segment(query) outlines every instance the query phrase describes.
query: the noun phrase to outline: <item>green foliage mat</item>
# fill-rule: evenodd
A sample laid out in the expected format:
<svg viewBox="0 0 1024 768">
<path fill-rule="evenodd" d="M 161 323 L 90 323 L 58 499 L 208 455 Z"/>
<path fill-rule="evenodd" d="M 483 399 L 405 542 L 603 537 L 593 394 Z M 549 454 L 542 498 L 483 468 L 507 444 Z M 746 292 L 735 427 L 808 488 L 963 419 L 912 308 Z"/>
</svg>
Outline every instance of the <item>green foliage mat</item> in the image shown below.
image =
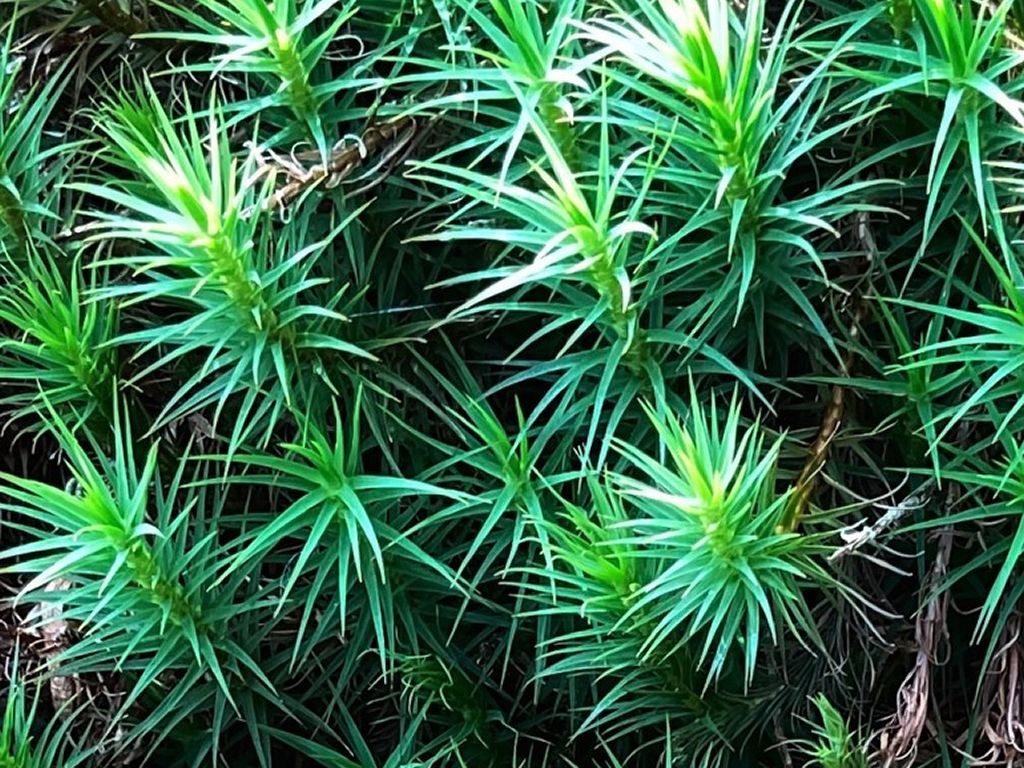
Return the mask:
<svg viewBox="0 0 1024 768">
<path fill-rule="evenodd" d="M 333 768 L 683 766 L 700 768 L 1012 765 L 1024 758 L 1024 651 L 1019 560 L 1024 550 L 1024 278 L 1020 250 L 1024 187 L 1024 51 L 1021 0 L 365 0 L 0 0 L 0 648 L 6 685 L 0 767 Z"/>
</svg>

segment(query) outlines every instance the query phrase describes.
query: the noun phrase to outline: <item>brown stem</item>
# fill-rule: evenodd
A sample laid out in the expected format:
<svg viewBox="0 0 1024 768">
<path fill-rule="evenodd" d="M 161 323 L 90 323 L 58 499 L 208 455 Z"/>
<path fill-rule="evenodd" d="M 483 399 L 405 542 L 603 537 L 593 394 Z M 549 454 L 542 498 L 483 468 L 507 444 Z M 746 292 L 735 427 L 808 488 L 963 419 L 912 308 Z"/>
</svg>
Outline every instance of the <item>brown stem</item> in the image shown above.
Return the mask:
<svg viewBox="0 0 1024 768">
<path fill-rule="evenodd" d="M 787 531 L 795 530 L 807 508 L 816 485 L 818 474 L 828 458 L 830 447 L 840 427 L 845 411 L 845 385 L 838 383 L 832 386 L 830 399 L 826 406 L 817 435 L 809 450 L 809 454 L 796 483 L 796 491 L 782 528 Z M 859 327 L 867 312 L 867 304 L 862 297 L 857 303 L 853 318 L 849 330 L 851 341 L 856 341 L 859 335 Z M 855 362 L 854 352 L 852 346 L 842 360 L 842 372 L 845 377 L 849 377 Z"/>
</svg>

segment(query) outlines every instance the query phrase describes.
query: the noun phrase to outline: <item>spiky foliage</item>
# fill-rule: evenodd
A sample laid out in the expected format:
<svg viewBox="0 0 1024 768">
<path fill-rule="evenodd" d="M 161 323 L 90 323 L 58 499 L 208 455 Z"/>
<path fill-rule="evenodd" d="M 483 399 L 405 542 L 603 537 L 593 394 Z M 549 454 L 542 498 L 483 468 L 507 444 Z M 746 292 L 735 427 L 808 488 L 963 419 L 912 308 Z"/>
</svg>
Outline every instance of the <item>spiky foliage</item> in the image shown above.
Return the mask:
<svg viewBox="0 0 1024 768">
<path fill-rule="evenodd" d="M 1024 358 L 1021 4 L 941 0 L 748 0 L 436 0 L 432 2 L 245 0 L 0 2 L 0 563 L 5 590 L 0 647 L 11 682 L 0 739 L 2 766 L 523 766 L 818 766 L 1010 764 L 1019 759 Z"/>
<path fill-rule="evenodd" d="M 841 715 L 823 694 L 813 698 L 820 722 L 815 724 L 814 729 L 816 740 L 807 745 L 806 751 L 811 760 L 809 764 L 825 768 L 865 768 L 869 765 L 866 750 L 857 740 L 856 734 L 852 733 Z"/>
<path fill-rule="evenodd" d="M 88 750 L 80 750 L 76 755 L 72 755 L 73 739 L 69 738 L 69 727 L 73 722 L 67 711 L 59 712 L 57 718 L 44 722 L 39 706 L 43 699 L 41 687 L 38 683 L 34 686 L 27 684 L 21 679 L 18 669 L 21 658 L 19 646 L 15 646 L 11 652 L 12 669 L 6 690 L 2 721 L 0 725 L 0 765 L 11 768 L 70 768 L 86 759 Z"/>
</svg>

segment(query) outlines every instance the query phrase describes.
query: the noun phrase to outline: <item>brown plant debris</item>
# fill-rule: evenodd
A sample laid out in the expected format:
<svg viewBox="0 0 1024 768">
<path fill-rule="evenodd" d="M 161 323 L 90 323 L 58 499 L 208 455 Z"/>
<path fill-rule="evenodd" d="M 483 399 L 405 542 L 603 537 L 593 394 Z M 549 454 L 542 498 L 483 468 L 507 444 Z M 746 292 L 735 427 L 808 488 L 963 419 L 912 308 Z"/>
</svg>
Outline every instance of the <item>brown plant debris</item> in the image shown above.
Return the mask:
<svg viewBox="0 0 1024 768">
<path fill-rule="evenodd" d="M 982 736 L 989 746 L 988 752 L 976 759 L 977 764 L 990 765 L 1019 766 L 1024 759 L 1024 643 L 1021 638 L 1022 621 L 1020 612 L 1015 612 L 1010 615 L 1000 636 L 999 645 L 983 685 L 980 717 Z"/>
<path fill-rule="evenodd" d="M 415 137 L 423 135 L 416 120 L 410 116 L 401 116 L 371 125 L 356 141 L 342 142 L 334 147 L 325 165 L 318 151 L 296 152 L 285 158 L 273 153 L 269 162 L 259 157 L 261 167 L 257 179 L 269 174 L 283 176 L 285 182 L 261 205 L 264 210 L 282 211 L 308 191 L 322 184 L 328 190 L 336 187 L 372 159 L 375 166 L 369 171 L 379 170 L 385 174 L 413 150 Z M 361 191 L 380 183 L 381 177 L 366 185 Z"/>
<path fill-rule="evenodd" d="M 908 514 L 921 508 L 925 502 L 925 496 L 914 494 L 909 496 L 901 502 L 891 506 L 884 506 L 885 512 L 874 522 L 870 523 L 866 520 L 861 520 L 840 530 L 839 534 L 844 544 L 831 553 L 828 559 L 832 561 L 838 560 L 860 550 L 868 544 L 876 541 L 888 531 L 894 527 Z"/>
<path fill-rule="evenodd" d="M 72 629 L 63 616 L 62 602 L 38 602 L 27 615 L 20 632 L 32 641 L 32 649 L 39 658 L 44 661 L 50 674 L 49 683 L 50 694 L 55 710 L 59 712 L 67 711 L 67 705 L 73 701 L 79 690 L 77 679 L 59 674 L 57 666 L 57 658 L 72 642 Z M 45 592 L 62 592 L 71 588 L 72 584 L 64 579 L 56 579 L 45 586 Z"/>
<path fill-rule="evenodd" d="M 18 677 L 22 679 L 40 679 L 45 681 L 50 704 L 57 716 L 74 720 L 74 739 L 84 749 L 105 742 L 107 746 L 103 768 L 124 768 L 137 765 L 148 744 L 145 739 L 137 743 L 124 740 L 125 726 L 116 720 L 126 695 L 123 681 L 118 675 L 93 673 L 65 675 L 61 673 L 60 656 L 78 641 L 78 623 L 64 619 L 63 604 L 56 595 L 52 600 L 37 602 L 23 617 L 10 612 L 10 622 L 0 619 L 0 649 L 6 655 L 5 663 L 9 665 L 17 658 L 19 668 Z M 45 585 L 44 592 L 59 593 L 73 589 L 74 585 L 66 579 L 58 578 Z"/>
<path fill-rule="evenodd" d="M 952 529 L 944 529 L 940 534 L 932 569 L 921 591 L 922 599 L 925 603 L 918 612 L 915 630 L 916 657 L 914 666 L 901 685 L 897 697 L 896 712 L 888 729 L 882 734 L 880 752 L 882 767 L 910 764 L 916 758 L 921 735 L 928 720 L 932 668 L 942 663 L 937 656 L 938 644 L 947 637 L 946 619 L 948 607 L 948 593 L 934 594 L 934 590 L 946 576 L 953 540 Z"/>
</svg>

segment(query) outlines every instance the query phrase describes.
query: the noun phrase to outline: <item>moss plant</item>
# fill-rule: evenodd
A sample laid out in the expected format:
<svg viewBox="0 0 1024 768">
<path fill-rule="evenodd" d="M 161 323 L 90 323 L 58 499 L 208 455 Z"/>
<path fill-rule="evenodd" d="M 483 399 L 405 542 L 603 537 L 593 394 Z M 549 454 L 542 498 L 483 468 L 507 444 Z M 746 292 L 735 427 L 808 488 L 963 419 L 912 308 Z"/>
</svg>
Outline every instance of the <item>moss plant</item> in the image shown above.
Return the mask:
<svg viewBox="0 0 1024 768">
<path fill-rule="evenodd" d="M 0 587 L 0 666 L 13 680 L 0 739 L 0 764 L 26 768 L 215 767 L 472 768 L 848 768 L 1015 763 L 1017 752 L 1024 434 L 1023 89 L 1019 4 L 930 0 L 364 0 L 0 1 Z"/>
</svg>

